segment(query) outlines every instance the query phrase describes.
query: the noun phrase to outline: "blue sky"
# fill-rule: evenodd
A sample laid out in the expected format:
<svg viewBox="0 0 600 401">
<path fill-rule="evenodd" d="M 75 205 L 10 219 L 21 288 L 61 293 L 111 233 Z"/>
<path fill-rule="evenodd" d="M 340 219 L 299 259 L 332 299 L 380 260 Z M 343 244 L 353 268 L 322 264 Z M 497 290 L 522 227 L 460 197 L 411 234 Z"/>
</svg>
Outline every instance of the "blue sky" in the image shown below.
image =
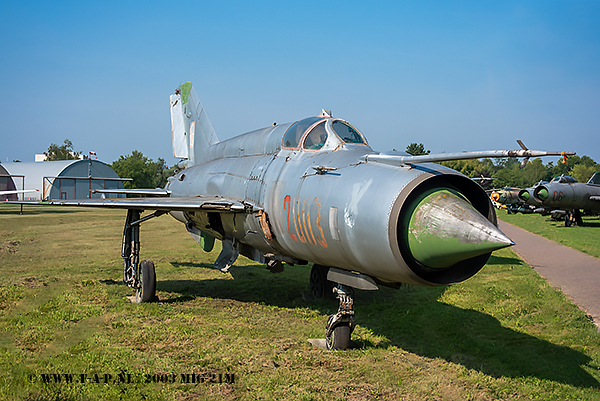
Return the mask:
<svg viewBox="0 0 600 401">
<path fill-rule="evenodd" d="M 0 137 L 0 161 L 31 161 L 51 144 L 70 139 L 78 152 L 96 151 L 100 159 L 109 163 L 137 149 L 153 159 L 162 157 L 172 166 L 169 96 L 180 83 L 192 80 L 220 140 L 277 122 L 284 123 L 315 115 L 324 107 L 360 128 L 376 151 L 404 150 L 410 142 L 421 142 L 433 152 L 518 148 L 516 138 L 535 150 L 571 150 L 600 160 L 600 1 L 365 1 L 294 2 L 212 1 L 127 2 L 35 1 L 21 2 L 0 0 Z"/>
</svg>

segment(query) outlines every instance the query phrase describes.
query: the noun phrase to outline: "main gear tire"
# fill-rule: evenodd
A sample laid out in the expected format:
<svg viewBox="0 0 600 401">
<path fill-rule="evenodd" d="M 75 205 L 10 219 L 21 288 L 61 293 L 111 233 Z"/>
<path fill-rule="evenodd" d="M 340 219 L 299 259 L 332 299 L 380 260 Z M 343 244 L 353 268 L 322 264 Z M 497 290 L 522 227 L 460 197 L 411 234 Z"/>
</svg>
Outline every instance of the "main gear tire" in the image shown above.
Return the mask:
<svg viewBox="0 0 600 401">
<path fill-rule="evenodd" d="M 136 299 L 138 303 L 154 302 L 157 298 L 156 295 L 156 280 L 155 267 L 153 261 L 145 260 L 140 263 L 140 287 L 136 293 Z"/>
</svg>

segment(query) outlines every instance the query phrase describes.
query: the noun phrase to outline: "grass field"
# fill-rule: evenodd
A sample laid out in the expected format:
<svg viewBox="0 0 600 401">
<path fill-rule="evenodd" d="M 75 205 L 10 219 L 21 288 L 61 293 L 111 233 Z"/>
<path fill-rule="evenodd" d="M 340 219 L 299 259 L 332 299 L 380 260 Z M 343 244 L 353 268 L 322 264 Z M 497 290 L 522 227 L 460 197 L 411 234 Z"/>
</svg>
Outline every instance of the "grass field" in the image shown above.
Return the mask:
<svg viewBox="0 0 600 401">
<path fill-rule="evenodd" d="M 550 216 L 543 216 L 539 214 L 508 214 L 503 210 L 497 212 L 497 217 L 506 222 L 522 228 L 526 230 L 585 253 L 600 259 L 600 218 L 597 216 L 583 216 L 585 226 L 581 227 L 574 226 L 570 227 L 565 227 L 564 221 L 555 221 L 551 220 Z"/>
<path fill-rule="evenodd" d="M 121 237 L 125 215 L 124 211 L 29 207 L 21 217 L 16 207 L 0 206 L 0 400 L 192 400 L 196 399 L 249 400 L 289 399 L 294 400 L 480 400 L 511 399 L 589 400 L 600 399 L 600 334 L 584 314 L 507 249 L 495 253 L 481 272 L 460 285 L 434 288 L 410 287 L 355 293 L 355 308 L 359 325 L 353 334 L 354 350 L 330 352 L 312 347 L 306 339 L 323 337 L 327 316 L 338 308 L 334 301 L 306 302 L 301 295 L 308 290 L 309 266 L 289 267 L 281 274 L 272 274 L 264 267 L 241 257 L 228 275 L 210 268 L 219 250 L 205 254 L 179 223 L 165 215 L 142 225 L 142 257 L 156 262 L 158 304 L 133 304 L 125 297 L 133 293 L 122 284 Z"/>
</svg>

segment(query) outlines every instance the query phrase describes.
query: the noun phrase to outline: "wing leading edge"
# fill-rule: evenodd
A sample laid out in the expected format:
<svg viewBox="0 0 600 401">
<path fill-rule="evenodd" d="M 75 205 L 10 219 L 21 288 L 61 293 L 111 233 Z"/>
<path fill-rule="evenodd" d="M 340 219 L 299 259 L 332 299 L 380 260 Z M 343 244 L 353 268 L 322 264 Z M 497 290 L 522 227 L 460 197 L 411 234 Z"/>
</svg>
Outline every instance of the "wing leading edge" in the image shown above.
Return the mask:
<svg viewBox="0 0 600 401">
<path fill-rule="evenodd" d="M 171 191 L 165 189 L 158 188 L 154 189 L 96 189 L 92 190 L 92 193 L 111 194 L 124 194 L 129 195 L 152 196 L 169 196 L 171 193 Z"/>
<path fill-rule="evenodd" d="M 91 207 L 146 210 L 154 210 L 167 212 L 174 211 L 189 211 L 208 210 L 220 212 L 251 213 L 263 210 L 250 203 L 237 200 L 220 197 L 208 197 L 197 196 L 193 197 L 125 198 L 94 199 L 76 200 L 58 200 L 49 202 L 49 204 L 60 206 Z"/>
</svg>

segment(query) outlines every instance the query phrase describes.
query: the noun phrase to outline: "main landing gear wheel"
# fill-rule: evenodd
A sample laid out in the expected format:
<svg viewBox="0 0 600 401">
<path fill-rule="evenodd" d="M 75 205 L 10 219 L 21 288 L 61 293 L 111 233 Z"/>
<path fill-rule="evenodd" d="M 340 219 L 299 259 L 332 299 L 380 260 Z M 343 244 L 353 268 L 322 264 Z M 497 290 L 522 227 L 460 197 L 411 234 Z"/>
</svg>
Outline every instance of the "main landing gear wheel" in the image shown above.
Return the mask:
<svg viewBox="0 0 600 401">
<path fill-rule="evenodd" d="M 567 213 L 565 216 L 565 227 L 570 227 L 571 225 L 571 217 L 570 213 Z"/>
<path fill-rule="evenodd" d="M 139 262 L 140 242 L 140 227 L 141 223 L 153 218 L 160 216 L 166 212 L 157 211 L 142 218 L 141 216 L 142 210 L 132 209 L 128 209 L 123 234 L 121 256 L 123 258 L 124 266 L 123 281 L 128 287 L 133 288 L 136 292 L 134 296 L 128 297 L 131 301 L 136 303 L 157 301 L 156 293 L 156 280 L 155 267 L 152 261 L 146 260 Z"/>
<path fill-rule="evenodd" d="M 333 299 L 333 288 L 335 284 L 327 279 L 327 275 L 329 268 L 325 266 L 314 264 L 311 270 L 310 277 L 310 292 L 311 296 L 315 299 L 319 299 L 326 298 Z"/>
<path fill-rule="evenodd" d="M 145 260 L 140 263 L 140 282 L 139 287 L 136 292 L 136 300 L 138 303 L 147 302 L 152 302 L 156 300 L 156 280 L 155 267 L 153 261 Z"/>
</svg>

